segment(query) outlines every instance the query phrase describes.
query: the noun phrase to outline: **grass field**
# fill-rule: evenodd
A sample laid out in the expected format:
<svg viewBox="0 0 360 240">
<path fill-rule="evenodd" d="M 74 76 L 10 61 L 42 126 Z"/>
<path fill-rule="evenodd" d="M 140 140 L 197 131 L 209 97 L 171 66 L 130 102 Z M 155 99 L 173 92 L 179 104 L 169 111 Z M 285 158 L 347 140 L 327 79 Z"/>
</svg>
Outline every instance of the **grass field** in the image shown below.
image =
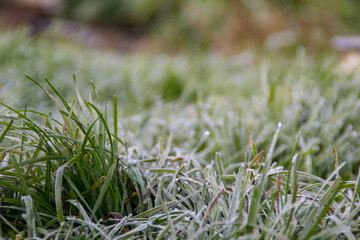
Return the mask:
<svg viewBox="0 0 360 240">
<path fill-rule="evenodd" d="M 273 53 L 259 50 L 226 57 L 213 54 L 195 53 L 176 56 L 148 55 L 121 55 L 103 50 L 92 50 L 48 37 L 44 39 L 28 39 L 25 31 L 9 32 L 3 31 L 0 36 L 1 127 L 0 144 L 0 235 L 5 238 L 110 239 L 138 238 L 145 239 L 179 238 L 192 239 L 356 239 L 359 235 L 359 173 L 360 141 L 359 134 L 360 100 L 359 75 L 339 73 L 337 66 L 340 59 L 333 52 L 325 53 L 321 56 L 309 56 L 304 48 L 287 49 Z"/>
</svg>

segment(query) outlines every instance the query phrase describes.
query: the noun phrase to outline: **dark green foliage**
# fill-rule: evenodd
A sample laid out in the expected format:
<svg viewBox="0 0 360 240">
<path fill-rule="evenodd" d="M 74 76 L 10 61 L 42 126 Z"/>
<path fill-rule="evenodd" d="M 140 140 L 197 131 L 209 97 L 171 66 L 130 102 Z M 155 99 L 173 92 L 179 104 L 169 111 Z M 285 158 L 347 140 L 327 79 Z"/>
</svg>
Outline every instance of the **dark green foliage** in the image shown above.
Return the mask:
<svg viewBox="0 0 360 240">
<path fill-rule="evenodd" d="M 170 69 L 168 69 L 162 81 L 159 85 L 160 90 L 162 98 L 166 101 L 170 101 L 178 99 L 180 97 L 184 90 L 185 80 L 182 79 L 174 70 Z"/>
<path fill-rule="evenodd" d="M 180 5 L 178 0 L 173 1 L 155 0 L 136 0 L 132 1 L 124 0 L 106 0 L 102 1 L 86 0 L 64 0 L 64 6 L 63 15 L 79 20 L 98 23 L 118 26 L 135 27 L 135 28 L 147 26 L 154 23 L 157 20 L 176 14 L 179 10 Z"/>
</svg>

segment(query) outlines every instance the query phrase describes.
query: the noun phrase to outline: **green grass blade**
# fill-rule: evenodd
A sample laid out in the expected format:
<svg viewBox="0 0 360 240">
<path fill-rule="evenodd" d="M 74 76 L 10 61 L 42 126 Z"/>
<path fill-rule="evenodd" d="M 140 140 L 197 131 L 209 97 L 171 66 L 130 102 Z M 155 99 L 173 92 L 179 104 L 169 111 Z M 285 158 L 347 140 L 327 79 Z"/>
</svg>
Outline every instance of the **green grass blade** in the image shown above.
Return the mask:
<svg viewBox="0 0 360 240">
<path fill-rule="evenodd" d="M 19 167 L 20 167 L 32 164 L 44 162 L 50 160 L 66 160 L 67 158 L 66 156 L 56 155 L 50 155 L 46 156 L 40 157 L 32 159 L 31 159 L 16 163 Z M 8 164 L 10 165 L 0 168 L 0 174 L 4 171 L 9 170 L 15 168 L 15 165 L 13 164 Z"/>
<path fill-rule="evenodd" d="M 93 219 L 100 206 L 101 205 L 106 192 L 109 190 L 110 181 L 111 181 L 117 165 L 116 161 L 114 161 L 111 166 L 104 182 L 100 190 L 98 197 L 94 206 L 92 210 L 91 217 L 91 219 Z"/>
<path fill-rule="evenodd" d="M 21 233 L 20 232 L 15 226 L 12 226 L 14 225 L 10 223 L 5 217 L 0 214 L 0 218 L 6 225 L 7 226 L 13 231 L 17 234 Z M 2 226 L 2 222 L 0 220 L 0 233 L 1 233 Z M 1 237 L 2 235 L 3 237 L 3 234 L 0 234 Z"/>
<path fill-rule="evenodd" d="M 26 183 L 25 179 L 23 175 L 23 173 L 20 168 L 15 157 L 13 155 L 12 157 L 12 163 L 15 167 L 16 171 L 17 171 L 19 180 L 21 185 L 21 188 L 23 191 L 27 196 L 31 196 L 31 194 L 29 188 Z M 36 208 L 33 207 L 33 204 L 31 207 L 31 211 L 34 212 L 34 217 L 35 215 L 34 221 L 36 217 L 36 219 L 40 227 L 41 225 L 42 227 L 42 223 L 38 214 L 37 213 Z M 25 202 L 30 204 L 30 200 L 27 199 L 29 198 L 26 198 Z M 32 203 L 32 198 L 31 200 L 31 205 Z"/>
<path fill-rule="evenodd" d="M 112 164 L 114 160 L 114 148 L 112 138 L 112 136 L 109 129 L 106 121 L 104 117 L 101 113 L 98 108 L 97 108 L 91 103 L 88 104 L 96 111 L 96 112 L 100 118 L 100 119 L 104 126 L 109 138 L 110 148 L 111 146 L 110 164 Z"/>
<path fill-rule="evenodd" d="M 61 106 L 60 105 L 53 95 L 48 92 L 39 82 L 27 75 L 25 75 L 26 78 L 30 80 L 38 86 L 49 96 L 59 109 L 61 109 Z M 45 80 L 48 82 L 46 79 Z"/>
<path fill-rule="evenodd" d="M 0 137 L 0 142 L 1 144 L 4 139 L 7 133 L 10 129 L 14 120 L 11 120 L 9 124 L 8 124 L 6 128 L 3 132 Z"/>
</svg>

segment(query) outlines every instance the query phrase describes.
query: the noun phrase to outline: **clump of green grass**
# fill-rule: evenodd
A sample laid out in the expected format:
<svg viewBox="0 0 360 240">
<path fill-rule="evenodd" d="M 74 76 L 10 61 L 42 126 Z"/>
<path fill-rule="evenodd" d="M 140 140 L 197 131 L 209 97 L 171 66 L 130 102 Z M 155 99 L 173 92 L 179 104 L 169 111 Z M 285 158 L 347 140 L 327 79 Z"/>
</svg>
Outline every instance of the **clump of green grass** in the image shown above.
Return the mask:
<svg viewBox="0 0 360 240">
<path fill-rule="evenodd" d="M 209 134 L 221 134 L 222 128 L 236 129 L 232 120 L 234 116 L 229 115 L 226 124 L 195 135 L 196 143 L 188 145 L 193 149 L 177 148 L 175 135 L 170 134 L 165 138 L 158 138 L 151 148 L 141 144 L 130 144 L 131 133 L 123 134 L 126 122 L 118 113 L 118 99 L 114 97 L 112 103 L 101 104 L 95 86 L 87 101 L 77 90 L 75 99 L 68 102 L 50 81 L 46 79 L 47 87 L 28 77 L 34 84 L 38 85 L 53 102 L 58 110 L 48 113 L 28 109 L 18 110 L 5 104 L 1 118 L 1 160 L 9 162 L 0 167 L 1 200 L 0 205 L 0 235 L 9 238 L 119 239 L 134 238 L 160 239 L 164 238 L 213 239 L 233 238 L 256 239 L 356 239 L 359 235 L 359 189 L 360 175 L 353 181 L 346 181 L 341 178 L 340 171 L 347 162 L 339 162 L 337 148 L 332 149 L 335 169 L 326 179 L 299 170 L 299 163 L 308 156 L 299 150 L 303 133 L 299 133 L 292 140 L 290 153 L 277 155 L 286 164 L 279 166 L 275 161 L 275 157 L 281 146 L 282 124 L 272 125 L 273 136 L 265 147 L 253 140 L 250 126 L 247 135 L 248 146 L 245 151 L 233 161 L 221 151 L 209 157 L 212 147 Z M 146 128 L 137 130 L 146 136 Z M 203 114 L 212 114 L 209 110 Z"/>
</svg>

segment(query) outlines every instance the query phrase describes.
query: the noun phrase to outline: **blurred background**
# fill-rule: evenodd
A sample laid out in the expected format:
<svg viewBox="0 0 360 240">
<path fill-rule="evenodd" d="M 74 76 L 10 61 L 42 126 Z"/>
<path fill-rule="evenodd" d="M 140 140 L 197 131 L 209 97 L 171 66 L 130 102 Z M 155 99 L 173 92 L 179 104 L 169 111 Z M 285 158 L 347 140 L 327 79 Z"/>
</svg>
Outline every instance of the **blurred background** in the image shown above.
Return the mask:
<svg viewBox="0 0 360 240">
<path fill-rule="evenodd" d="M 143 51 L 168 52 L 191 51 L 195 50 L 206 51 L 217 51 L 228 54 L 241 51 L 249 47 L 273 50 L 303 45 L 313 53 L 318 53 L 329 47 L 334 47 L 341 50 L 345 49 L 360 48 L 358 39 L 330 39 L 335 36 L 356 36 L 360 31 L 360 0 L 259 0 L 255 1 L 237 0 L 94 0 L 0 0 L 0 26 L 4 28 L 24 26 L 28 26 L 30 35 L 35 36 L 45 31 L 50 32 L 58 37 L 79 41 L 84 44 L 114 48 L 124 52 Z"/>
</svg>

